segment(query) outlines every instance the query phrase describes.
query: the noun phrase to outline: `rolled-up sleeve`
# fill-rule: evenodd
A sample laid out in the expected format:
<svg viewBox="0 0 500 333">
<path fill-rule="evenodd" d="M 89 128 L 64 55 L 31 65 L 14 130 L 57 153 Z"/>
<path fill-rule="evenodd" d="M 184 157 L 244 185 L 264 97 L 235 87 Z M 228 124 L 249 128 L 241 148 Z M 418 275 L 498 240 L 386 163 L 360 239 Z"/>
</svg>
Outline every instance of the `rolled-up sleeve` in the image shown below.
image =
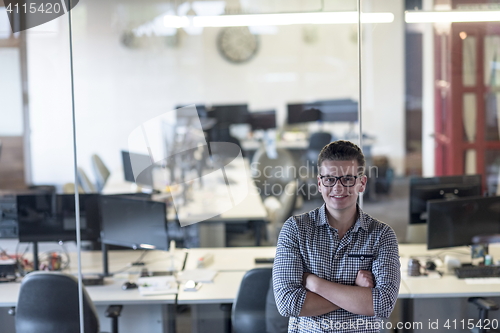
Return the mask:
<svg viewBox="0 0 500 333">
<path fill-rule="evenodd" d="M 284 223 L 278 239 L 276 254 L 273 269 L 273 286 L 277 307 L 280 314 L 287 317 L 298 317 L 306 297 L 307 292 L 302 284 L 303 271 L 303 265 L 299 245 L 299 231 L 294 217 L 291 217 Z"/>
<path fill-rule="evenodd" d="M 397 239 L 393 230 L 388 225 L 381 235 L 377 254 L 372 266 L 372 273 L 375 279 L 375 286 L 372 290 L 374 311 L 375 315 L 380 318 L 388 318 L 393 310 L 398 296 L 401 276 L 400 269 L 400 264 Z"/>
</svg>

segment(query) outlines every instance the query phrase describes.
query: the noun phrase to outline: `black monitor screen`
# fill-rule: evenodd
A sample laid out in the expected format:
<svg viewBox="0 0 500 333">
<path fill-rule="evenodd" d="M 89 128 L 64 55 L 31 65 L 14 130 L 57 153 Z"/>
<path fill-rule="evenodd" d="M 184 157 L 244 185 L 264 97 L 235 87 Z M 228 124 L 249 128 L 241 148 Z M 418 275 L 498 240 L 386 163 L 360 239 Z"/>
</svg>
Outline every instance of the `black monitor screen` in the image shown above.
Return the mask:
<svg viewBox="0 0 500 333">
<path fill-rule="evenodd" d="M 270 110 L 272 111 L 265 111 L 255 112 L 249 113 L 248 122 L 251 126 L 252 130 L 267 129 L 276 128 L 276 114 L 275 110 Z"/>
<path fill-rule="evenodd" d="M 124 246 L 136 249 L 140 248 L 145 249 L 153 249 L 168 250 L 169 245 L 167 233 L 166 211 L 166 207 L 165 203 L 135 198 L 115 196 L 101 196 L 101 203 L 102 225 L 102 242 L 106 244 Z"/>
<path fill-rule="evenodd" d="M 232 124 L 243 124 L 247 122 L 248 116 L 248 107 L 245 103 L 240 105 L 220 105 L 212 106 L 208 113 L 207 112 L 208 117 L 215 118 L 219 127 L 223 128 L 228 126 Z"/>
<path fill-rule="evenodd" d="M 481 235 L 500 234 L 500 197 L 471 197 L 469 198 L 463 198 L 447 200 L 435 200 L 427 202 L 428 218 L 428 240 L 427 245 L 429 249 L 471 245 L 473 236 Z"/>
<path fill-rule="evenodd" d="M 427 200 L 450 199 L 460 197 L 479 196 L 482 194 L 481 185 L 481 175 L 465 175 L 461 176 L 449 176 L 425 178 L 412 178 L 410 181 L 410 224 L 422 223 L 426 223 L 427 219 Z"/>
<path fill-rule="evenodd" d="M 149 155 L 127 152 L 129 151 L 121 151 L 123 167 L 124 177 L 126 181 L 138 183 L 137 184 L 143 186 L 150 188 L 153 188 L 153 170 L 154 164 L 153 164 Z M 132 162 L 136 170 L 142 170 L 136 178 L 133 171 Z"/>
<path fill-rule="evenodd" d="M 321 111 L 321 120 L 329 122 L 356 122 L 358 119 L 358 104 L 356 101 L 349 99 L 340 99 L 336 100 L 332 100 L 318 101 L 314 103 L 317 104 L 317 108 Z"/>
<path fill-rule="evenodd" d="M 294 124 L 310 122 L 321 120 L 321 113 L 319 109 L 317 104 L 313 103 L 306 104 L 287 104 L 287 124 Z"/>
<path fill-rule="evenodd" d="M 19 241 L 24 242 L 74 241 L 76 241 L 76 227 L 75 198 L 73 194 L 62 195 L 46 194 L 35 194 L 33 195 L 21 195 L 17 196 L 17 207 L 19 231 Z M 80 218 L 80 224 L 81 240 L 98 241 L 100 234 L 100 223 L 99 202 L 97 194 L 79 194 Z"/>
</svg>

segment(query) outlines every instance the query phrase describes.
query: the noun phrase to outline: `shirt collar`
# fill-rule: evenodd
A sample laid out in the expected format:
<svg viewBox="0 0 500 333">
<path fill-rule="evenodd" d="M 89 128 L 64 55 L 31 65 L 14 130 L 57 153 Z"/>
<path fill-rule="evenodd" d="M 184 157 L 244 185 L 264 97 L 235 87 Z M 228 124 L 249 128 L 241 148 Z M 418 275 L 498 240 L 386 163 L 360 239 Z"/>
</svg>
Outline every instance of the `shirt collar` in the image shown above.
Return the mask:
<svg viewBox="0 0 500 333">
<path fill-rule="evenodd" d="M 353 230 L 357 232 L 359 228 L 361 228 L 365 230 L 368 230 L 369 224 L 369 222 L 365 214 L 357 204 L 357 206 L 358 216 L 355 223 L 353 227 Z M 319 209 L 319 218 L 316 223 L 318 227 L 319 226 L 327 224 L 328 226 L 328 221 L 326 211 L 326 204 L 323 204 Z"/>
</svg>

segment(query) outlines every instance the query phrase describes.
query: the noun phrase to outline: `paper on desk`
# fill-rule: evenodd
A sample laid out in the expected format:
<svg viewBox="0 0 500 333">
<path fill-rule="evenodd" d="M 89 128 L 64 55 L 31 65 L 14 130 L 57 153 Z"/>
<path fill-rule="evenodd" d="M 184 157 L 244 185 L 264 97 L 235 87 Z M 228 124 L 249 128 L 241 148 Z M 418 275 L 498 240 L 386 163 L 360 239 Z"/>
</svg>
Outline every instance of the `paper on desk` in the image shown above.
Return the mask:
<svg viewBox="0 0 500 333">
<path fill-rule="evenodd" d="M 464 279 L 466 284 L 474 285 L 481 284 L 500 284 L 500 278 L 494 277 L 492 278 L 468 278 Z"/>
<path fill-rule="evenodd" d="M 153 277 L 143 277 L 139 278 L 137 282 L 139 289 L 139 291 L 142 296 L 157 295 L 170 294 L 174 294 L 178 293 L 178 286 L 174 276 L 155 276 Z"/>
<path fill-rule="evenodd" d="M 192 280 L 195 282 L 203 282 L 208 283 L 213 282 L 214 277 L 217 273 L 217 271 L 208 269 L 192 269 L 188 270 L 184 270 L 178 274 L 178 279 L 182 281 L 187 281 Z"/>
</svg>

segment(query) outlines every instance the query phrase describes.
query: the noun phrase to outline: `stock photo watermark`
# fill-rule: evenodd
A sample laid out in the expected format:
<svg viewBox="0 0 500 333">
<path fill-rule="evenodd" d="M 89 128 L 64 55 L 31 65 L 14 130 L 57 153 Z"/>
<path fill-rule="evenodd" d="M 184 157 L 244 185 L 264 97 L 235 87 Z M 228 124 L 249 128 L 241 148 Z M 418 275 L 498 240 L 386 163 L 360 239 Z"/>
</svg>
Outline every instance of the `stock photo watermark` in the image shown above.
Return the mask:
<svg viewBox="0 0 500 333">
<path fill-rule="evenodd" d="M 22 31 L 44 24 L 57 18 L 69 12 L 78 4 L 79 0 L 4 0 L 5 10 L 8 16 L 12 32 L 15 33 Z"/>
</svg>

